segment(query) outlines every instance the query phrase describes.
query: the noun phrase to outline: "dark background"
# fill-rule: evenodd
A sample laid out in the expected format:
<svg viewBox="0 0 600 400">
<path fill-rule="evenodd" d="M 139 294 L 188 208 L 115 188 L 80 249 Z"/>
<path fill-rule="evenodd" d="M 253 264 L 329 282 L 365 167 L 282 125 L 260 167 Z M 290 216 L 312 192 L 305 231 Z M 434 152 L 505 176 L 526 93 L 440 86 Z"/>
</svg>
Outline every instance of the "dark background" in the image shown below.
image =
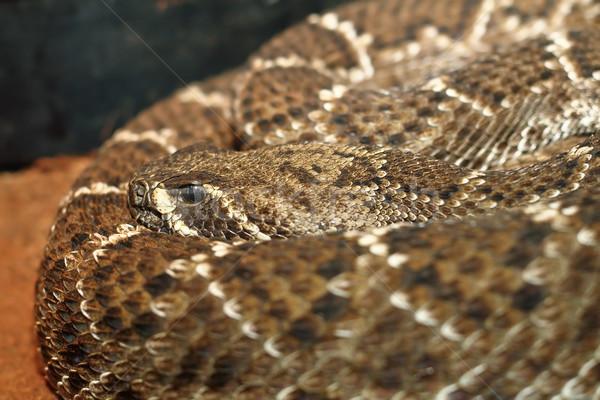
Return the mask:
<svg viewBox="0 0 600 400">
<path fill-rule="evenodd" d="M 23 168 L 41 156 L 81 153 L 96 147 L 116 129 L 139 111 L 183 85 L 179 77 L 185 82 L 196 81 L 242 63 L 249 54 L 273 35 L 312 12 L 318 12 L 347 0 L 13 0 L 0 0 L 0 170 Z M 127 28 L 126 22 L 178 76 L 173 73 Z"/>
</svg>

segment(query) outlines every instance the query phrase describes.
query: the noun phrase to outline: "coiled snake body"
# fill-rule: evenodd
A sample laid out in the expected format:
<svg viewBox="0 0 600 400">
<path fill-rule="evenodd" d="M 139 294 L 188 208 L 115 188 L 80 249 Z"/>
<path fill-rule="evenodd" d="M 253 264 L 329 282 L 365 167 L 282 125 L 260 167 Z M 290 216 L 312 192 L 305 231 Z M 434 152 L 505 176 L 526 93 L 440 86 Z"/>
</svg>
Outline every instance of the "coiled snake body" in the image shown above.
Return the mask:
<svg viewBox="0 0 600 400">
<path fill-rule="evenodd" d="M 109 139 L 66 197 L 51 232 L 37 287 L 36 326 L 47 379 L 62 399 L 600 399 L 600 143 L 596 135 L 600 129 L 600 4 L 597 0 L 453 1 L 386 0 L 352 4 L 310 19 L 273 39 L 252 56 L 245 67 L 188 88 L 144 112 Z M 245 151 L 219 150 L 242 146 Z"/>
</svg>

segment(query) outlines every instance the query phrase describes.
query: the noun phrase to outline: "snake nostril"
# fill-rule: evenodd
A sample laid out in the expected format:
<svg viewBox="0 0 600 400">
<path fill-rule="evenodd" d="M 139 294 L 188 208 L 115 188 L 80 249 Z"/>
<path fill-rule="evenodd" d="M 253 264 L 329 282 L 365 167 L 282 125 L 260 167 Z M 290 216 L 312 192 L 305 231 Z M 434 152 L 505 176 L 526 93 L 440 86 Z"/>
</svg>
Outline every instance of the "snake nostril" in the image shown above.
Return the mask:
<svg viewBox="0 0 600 400">
<path fill-rule="evenodd" d="M 129 186 L 129 201 L 131 206 L 141 206 L 144 204 L 145 194 L 149 191 L 149 187 L 146 182 L 142 181 L 132 181 Z"/>
</svg>

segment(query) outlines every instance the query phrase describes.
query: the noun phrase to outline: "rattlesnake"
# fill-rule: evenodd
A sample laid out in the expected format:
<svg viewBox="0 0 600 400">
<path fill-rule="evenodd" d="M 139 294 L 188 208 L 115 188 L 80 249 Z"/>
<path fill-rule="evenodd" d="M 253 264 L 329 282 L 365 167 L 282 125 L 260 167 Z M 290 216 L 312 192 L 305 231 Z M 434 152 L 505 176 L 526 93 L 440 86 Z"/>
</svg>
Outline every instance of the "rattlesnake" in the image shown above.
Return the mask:
<svg viewBox="0 0 600 400">
<path fill-rule="evenodd" d="M 593 135 L 600 131 L 600 2 L 595 0 L 453 1 L 384 0 L 347 5 L 299 24 L 267 43 L 241 68 L 182 90 L 144 112 L 109 139 L 66 196 L 52 228 L 37 287 L 36 326 L 47 379 L 62 399 L 97 399 L 600 399 L 600 139 Z M 213 143 L 194 145 L 136 171 L 141 165 L 201 140 Z M 241 146 L 236 136 L 243 136 L 244 153 L 217 149 Z"/>
</svg>

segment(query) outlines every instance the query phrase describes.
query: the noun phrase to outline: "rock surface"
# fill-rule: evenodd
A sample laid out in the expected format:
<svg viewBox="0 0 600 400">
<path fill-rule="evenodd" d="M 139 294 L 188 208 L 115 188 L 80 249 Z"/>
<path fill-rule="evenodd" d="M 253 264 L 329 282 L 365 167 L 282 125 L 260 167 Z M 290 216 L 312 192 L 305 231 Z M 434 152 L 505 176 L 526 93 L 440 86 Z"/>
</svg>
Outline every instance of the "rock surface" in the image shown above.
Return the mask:
<svg viewBox="0 0 600 400">
<path fill-rule="evenodd" d="M 198 80 L 242 63 L 247 55 L 275 33 L 310 13 L 334 6 L 346 0 L 105 0 L 0 0 L 0 165 L 0 169 L 22 167 L 36 158 L 66 152 L 83 152 L 96 147 L 117 128 L 139 111 L 187 82 Z"/>
</svg>

